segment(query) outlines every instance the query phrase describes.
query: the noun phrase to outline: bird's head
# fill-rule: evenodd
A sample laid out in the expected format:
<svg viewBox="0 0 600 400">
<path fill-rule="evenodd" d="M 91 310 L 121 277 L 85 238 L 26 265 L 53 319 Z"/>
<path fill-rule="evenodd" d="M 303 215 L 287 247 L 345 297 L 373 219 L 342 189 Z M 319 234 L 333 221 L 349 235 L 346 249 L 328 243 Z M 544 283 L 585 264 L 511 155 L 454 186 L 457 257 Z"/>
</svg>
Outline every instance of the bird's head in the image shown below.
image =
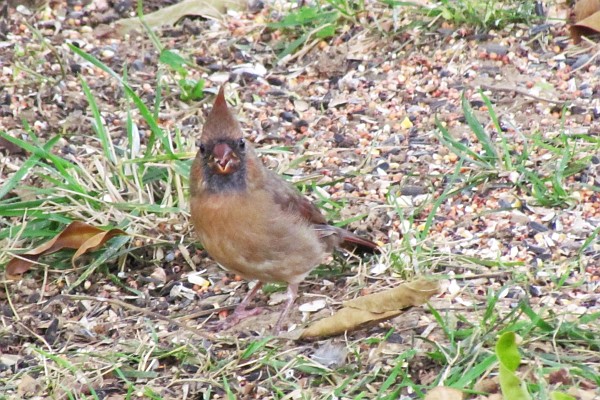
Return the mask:
<svg viewBox="0 0 600 400">
<path fill-rule="evenodd" d="M 240 125 L 229 109 L 224 94 L 224 87 L 221 88 L 204 125 L 200 142 L 200 148 L 197 156 L 200 160 L 202 165 L 205 179 L 210 189 L 217 191 L 234 188 L 238 189 L 244 187 L 245 181 L 248 151 L 249 145 L 245 142 Z"/>
</svg>

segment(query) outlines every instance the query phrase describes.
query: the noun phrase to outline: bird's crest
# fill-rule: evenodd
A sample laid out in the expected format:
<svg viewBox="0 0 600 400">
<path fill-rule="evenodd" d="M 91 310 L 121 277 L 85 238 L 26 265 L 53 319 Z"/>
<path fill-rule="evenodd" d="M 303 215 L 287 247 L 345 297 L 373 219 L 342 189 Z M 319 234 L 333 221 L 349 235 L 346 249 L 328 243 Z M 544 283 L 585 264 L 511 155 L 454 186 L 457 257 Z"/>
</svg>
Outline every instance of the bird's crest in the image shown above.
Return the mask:
<svg viewBox="0 0 600 400">
<path fill-rule="evenodd" d="M 224 91 L 225 84 L 220 89 L 216 98 L 213 104 L 213 107 L 207 118 L 203 128 L 203 141 L 219 138 L 220 139 L 237 139 L 242 137 L 242 131 L 236 118 L 228 107 Z"/>
</svg>

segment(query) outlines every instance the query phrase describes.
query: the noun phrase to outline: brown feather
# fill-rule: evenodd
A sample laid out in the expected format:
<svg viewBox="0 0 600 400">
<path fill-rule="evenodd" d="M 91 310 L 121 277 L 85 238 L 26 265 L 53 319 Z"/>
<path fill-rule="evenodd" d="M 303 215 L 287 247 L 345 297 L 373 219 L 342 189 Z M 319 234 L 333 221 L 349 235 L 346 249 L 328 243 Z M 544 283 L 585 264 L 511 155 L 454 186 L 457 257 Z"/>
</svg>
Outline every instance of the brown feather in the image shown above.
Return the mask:
<svg viewBox="0 0 600 400">
<path fill-rule="evenodd" d="M 343 229 L 328 225 L 324 216 L 311 202 L 286 181 L 263 166 L 250 144 L 244 143 L 241 127 L 227 105 L 222 86 L 202 130 L 201 147 L 192 165 L 190 178 L 191 214 L 193 224 L 201 242 L 213 259 L 227 269 L 249 279 L 257 279 L 261 282 L 288 282 L 290 298 L 278 324 L 279 325 L 293 303 L 298 285 L 314 267 L 322 261 L 326 253 L 339 246 L 364 248 L 372 251 L 377 248 L 376 244 Z M 214 170 L 215 159 L 220 157 L 219 162 L 225 164 L 230 158 L 235 162 L 230 170 Z M 235 312 L 243 316 L 248 313 L 243 309 L 249 300 L 247 297 Z M 223 149 L 227 150 L 228 159 L 223 160 Z"/>
<path fill-rule="evenodd" d="M 316 206 L 312 203 L 296 189 L 286 182 L 272 171 L 268 170 L 267 175 L 267 188 L 272 194 L 274 202 L 280 206 L 282 210 L 286 210 L 299 213 L 306 221 L 315 224 L 326 224 L 326 220 L 324 216 Z"/>
<path fill-rule="evenodd" d="M 238 139 L 244 137 L 238 121 L 228 108 L 224 92 L 224 86 L 222 86 L 219 91 L 214 103 L 212 109 L 207 118 L 203 127 L 203 131 L 201 137 L 203 142 L 219 139 Z"/>
</svg>

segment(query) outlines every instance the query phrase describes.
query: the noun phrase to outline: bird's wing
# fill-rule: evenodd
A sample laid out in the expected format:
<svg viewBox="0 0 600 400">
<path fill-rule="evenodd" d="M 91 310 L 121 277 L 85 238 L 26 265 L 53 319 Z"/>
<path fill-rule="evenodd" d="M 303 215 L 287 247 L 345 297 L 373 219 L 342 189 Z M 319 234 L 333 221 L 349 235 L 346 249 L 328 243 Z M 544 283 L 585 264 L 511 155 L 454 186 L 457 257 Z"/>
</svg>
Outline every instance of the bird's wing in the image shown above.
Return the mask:
<svg viewBox="0 0 600 400">
<path fill-rule="evenodd" d="M 266 169 L 268 175 L 266 177 L 265 186 L 272 196 L 274 202 L 279 205 L 282 209 L 297 214 L 306 221 L 314 225 L 315 230 L 323 242 L 327 244 L 329 252 L 335 247 L 341 247 L 351 251 L 357 250 L 362 253 L 369 253 L 378 252 L 378 245 L 370 240 L 362 238 L 344 229 L 328 225 L 325 217 L 315 205 L 292 186 L 275 173 Z"/>
<path fill-rule="evenodd" d="M 273 201 L 277 204 L 284 210 L 295 213 L 308 222 L 315 224 L 326 224 L 327 222 L 325 217 L 316 206 L 296 189 L 272 171 L 268 170 L 265 188 L 272 194 Z"/>
</svg>

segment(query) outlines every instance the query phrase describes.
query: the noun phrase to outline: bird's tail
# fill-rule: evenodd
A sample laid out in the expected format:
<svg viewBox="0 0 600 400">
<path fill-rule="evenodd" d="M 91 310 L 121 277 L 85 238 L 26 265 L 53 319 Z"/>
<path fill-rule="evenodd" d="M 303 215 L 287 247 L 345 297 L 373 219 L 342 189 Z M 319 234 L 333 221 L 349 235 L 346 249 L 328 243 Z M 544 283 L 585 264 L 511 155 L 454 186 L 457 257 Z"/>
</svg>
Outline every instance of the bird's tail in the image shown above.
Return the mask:
<svg viewBox="0 0 600 400">
<path fill-rule="evenodd" d="M 379 246 L 374 242 L 368 239 L 363 238 L 347 230 L 329 225 L 315 225 L 315 229 L 319 232 L 320 237 L 331 247 L 340 247 L 346 250 L 359 253 L 367 253 L 371 254 L 380 252 Z"/>
</svg>

